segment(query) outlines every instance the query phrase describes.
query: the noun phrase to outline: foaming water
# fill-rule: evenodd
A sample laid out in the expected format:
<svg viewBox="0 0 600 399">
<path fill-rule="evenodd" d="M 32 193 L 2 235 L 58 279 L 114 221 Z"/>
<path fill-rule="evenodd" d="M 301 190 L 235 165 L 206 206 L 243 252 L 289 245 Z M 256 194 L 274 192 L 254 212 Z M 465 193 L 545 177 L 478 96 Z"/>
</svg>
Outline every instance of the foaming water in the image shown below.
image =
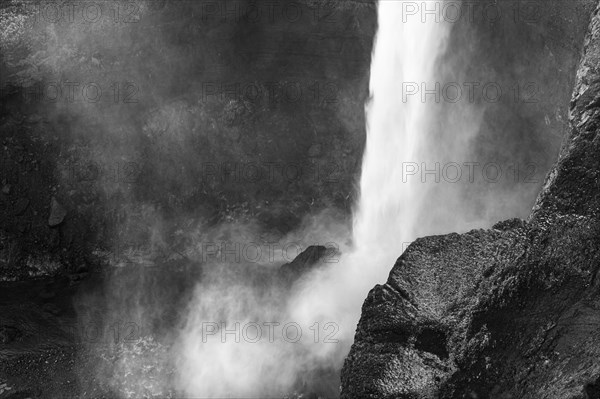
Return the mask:
<svg viewBox="0 0 600 399">
<path fill-rule="evenodd" d="M 297 389 L 299 376 L 309 388 L 315 385 L 314 372 L 320 370 L 339 370 L 350 347 L 364 298 L 373 285 L 384 281 L 390 268 L 405 246 L 417 236 L 426 233 L 426 225 L 419 225 L 418 219 L 428 187 L 417 180 L 403 181 L 404 162 L 422 159 L 427 145 L 434 110 L 418 96 L 403 98 L 404 82 L 416 82 L 432 85 L 435 80 L 436 61 L 445 48 L 449 28 L 444 22 L 403 17 L 403 1 L 380 1 L 378 11 L 379 28 L 373 54 L 370 85 L 371 99 L 367 107 L 368 133 L 360 183 L 360 194 L 353 221 L 353 247 L 346 251 L 337 263 L 316 270 L 295 284 L 290 291 L 283 291 L 275 285 L 250 283 L 234 272 L 235 277 L 210 279 L 199 286 L 180 340 L 179 361 L 180 386 L 187 394 L 207 396 L 271 396 Z M 269 332 L 264 322 L 278 322 L 272 341 L 266 337 L 254 343 L 256 325 L 251 328 L 251 340 L 244 336 L 243 328 L 255 322 L 261 324 L 262 334 Z M 297 341 L 290 342 L 289 332 L 280 331 L 286 323 L 296 323 L 303 333 Z M 334 375 L 324 393 L 337 394 L 339 381 Z M 239 340 L 234 333 L 222 335 L 224 326 L 235 331 L 234 323 L 240 323 Z M 219 323 L 220 331 L 206 338 L 207 327 L 212 331 L 215 325 L 206 323 Z M 227 272 L 216 268 L 212 273 L 219 276 Z"/>
<path fill-rule="evenodd" d="M 445 49 L 450 27 L 445 22 L 437 22 L 432 18 L 422 21 L 420 17 L 405 18 L 403 1 L 379 1 L 378 12 L 379 25 L 372 59 L 370 81 L 371 98 L 366 108 L 367 118 L 367 137 L 360 182 L 360 194 L 353 221 L 353 247 L 335 266 L 315 273 L 301 283 L 288 309 L 293 318 L 307 323 L 311 320 L 332 321 L 340 325 L 339 346 L 313 345 L 311 349 L 315 358 L 331 358 L 340 365 L 352 344 L 355 328 L 360 316 L 361 305 L 368 292 L 375 284 L 384 282 L 392 265 L 408 244 L 420 235 L 428 233 L 426 224 L 419 224 L 419 216 L 423 210 L 423 201 L 430 187 L 417 179 L 404 179 L 406 163 L 425 158 L 435 110 L 431 104 L 422 101 L 420 96 L 403 96 L 404 83 L 411 82 L 433 86 L 436 79 L 436 62 Z"/>
</svg>

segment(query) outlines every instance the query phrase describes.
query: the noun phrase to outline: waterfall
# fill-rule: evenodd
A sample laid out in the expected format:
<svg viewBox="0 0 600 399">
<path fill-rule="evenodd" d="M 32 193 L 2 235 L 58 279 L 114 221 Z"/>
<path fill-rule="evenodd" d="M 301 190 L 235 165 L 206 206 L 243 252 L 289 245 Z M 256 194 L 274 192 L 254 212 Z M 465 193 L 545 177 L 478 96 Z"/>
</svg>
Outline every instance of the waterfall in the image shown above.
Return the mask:
<svg viewBox="0 0 600 399">
<path fill-rule="evenodd" d="M 379 26 L 373 54 L 370 83 L 371 99 L 367 107 L 367 137 L 360 182 L 360 195 L 354 214 L 352 248 L 344 253 L 337 263 L 316 270 L 296 284 L 282 302 L 280 292 L 259 293 L 251 287 L 232 285 L 231 280 L 226 280 L 222 287 L 200 287 L 192 304 L 186 327 L 182 331 L 179 365 L 182 391 L 192 395 L 217 396 L 235 395 L 244 396 L 277 395 L 296 382 L 298 376 L 319 374 L 319 370 L 340 370 L 352 343 L 362 304 L 368 292 L 375 284 L 383 283 L 396 258 L 402 253 L 404 245 L 419 235 L 428 232 L 418 217 L 429 189 L 417 179 L 403 180 L 405 162 L 421 161 L 428 152 L 435 104 L 422 101 L 420 95 L 404 96 L 405 84 L 432 86 L 436 78 L 436 61 L 445 48 L 449 27 L 431 15 L 422 22 L 421 15 L 406 16 L 407 7 L 417 3 L 406 1 L 384 0 L 379 2 L 378 14 Z M 292 344 L 281 339 L 270 342 L 235 342 L 231 339 L 203 342 L 203 321 L 251 322 L 261 320 L 294 323 L 302 329 L 302 338 Z M 340 382 L 331 377 L 330 392 L 336 393 Z M 285 309 L 277 308 L 283 301 Z"/>
<path fill-rule="evenodd" d="M 430 227 L 437 222 L 432 218 L 426 218 L 428 223 L 422 223 L 422 216 L 426 211 L 427 197 L 440 187 L 423 183 L 419 177 L 406 178 L 409 166 L 426 159 L 435 159 L 445 148 L 452 148 L 448 141 L 457 140 L 456 136 L 446 138 L 447 142 L 436 142 L 435 135 L 438 126 L 433 124 L 440 111 L 440 104 L 421 100 L 421 95 L 408 95 L 408 89 L 434 86 L 440 77 L 435 75 L 437 62 L 446 49 L 450 28 L 450 24 L 433 15 L 426 16 L 414 7 L 417 3 L 413 1 L 383 1 L 378 4 L 378 17 L 379 25 L 372 58 L 370 81 L 370 101 L 366 107 L 367 119 L 367 137 L 361 172 L 359 197 L 353 218 L 353 248 L 340 259 L 339 264 L 313 274 L 295 295 L 289 307 L 289 314 L 304 325 L 315 321 L 336 323 L 340 330 L 338 347 L 312 343 L 309 349 L 314 359 L 326 359 L 340 367 L 352 343 L 362 304 L 368 292 L 374 285 L 383 283 L 395 261 L 409 243 L 417 237 L 439 231 Z M 428 9 L 434 9 L 435 5 L 441 6 L 442 1 L 427 1 Z M 465 129 L 460 135 L 472 134 L 472 129 Z M 442 223 L 437 229 L 446 229 L 449 225 Z"/>
<path fill-rule="evenodd" d="M 380 1 L 378 9 L 379 26 L 373 53 L 370 80 L 370 100 L 367 106 L 367 137 L 360 181 L 360 193 L 353 220 L 353 249 L 343 256 L 338 265 L 317 273 L 307 281 L 290 308 L 290 314 L 306 322 L 316 319 L 339 322 L 345 341 L 351 343 L 362 303 L 369 290 L 376 284 L 385 282 L 388 272 L 405 247 L 418 236 L 432 233 L 429 229 L 434 220 L 427 218 L 427 224 L 422 219 L 429 192 L 440 188 L 422 182 L 417 175 L 407 179 L 408 166 L 439 154 L 440 144 L 430 137 L 437 127 L 432 124 L 439 110 L 439 103 L 424 101 L 420 95 L 407 95 L 408 88 L 435 87 L 436 77 L 436 62 L 445 49 L 450 28 L 449 24 L 433 15 L 425 15 L 415 11 L 414 1 Z M 435 4 L 441 5 L 442 1 L 427 1 L 430 8 Z M 325 351 L 331 348 L 318 348 Z"/>
<path fill-rule="evenodd" d="M 427 185 L 418 178 L 407 178 L 415 162 L 425 159 L 426 145 L 435 110 L 435 103 L 422 100 L 421 93 L 409 95 L 410 90 L 435 87 L 436 76 L 435 67 L 437 58 L 444 50 L 449 28 L 443 21 L 436 21 L 435 15 L 425 15 L 414 9 L 415 1 L 380 1 L 378 12 L 379 26 L 372 59 L 370 82 L 371 99 L 367 107 L 367 137 L 360 182 L 360 194 L 354 218 L 353 240 L 357 251 L 378 252 L 382 254 L 381 264 L 376 266 L 388 270 L 404 246 L 424 232 L 417 223 Z M 431 0 L 428 5 L 433 9 Z"/>
</svg>

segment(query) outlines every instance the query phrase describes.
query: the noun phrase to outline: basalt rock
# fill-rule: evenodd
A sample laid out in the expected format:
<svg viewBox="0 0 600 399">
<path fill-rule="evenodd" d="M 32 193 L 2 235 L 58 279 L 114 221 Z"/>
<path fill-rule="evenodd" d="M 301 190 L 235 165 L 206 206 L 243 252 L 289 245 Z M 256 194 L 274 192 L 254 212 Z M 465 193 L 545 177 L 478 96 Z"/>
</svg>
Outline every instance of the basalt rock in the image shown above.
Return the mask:
<svg viewBox="0 0 600 399">
<path fill-rule="evenodd" d="M 353 345 L 342 370 L 342 398 L 600 398 L 600 192 L 600 3 L 592 18 L 570 108 L 570 131 L 565 141 L 557 163 L 550 173 L 528 220 L 512 220 L 499 223 L 489 230 L 474 230 L 468 233 L 428 237 L 416 240 L 396 262 L 386 283 L 373 288 L 364 302 Z"/>
<path fill-rule="evenodd" d="M 48 220 L 48 224 L 50 227 L 54 227 L 62 223 L 67 214 L 67 213 L 63 206 L 53 197 L 51 203 L 50 210 L 50 214 Z"/>
<path fill-rule="evenodd" d="M 292 283 L 302 276 L 314 269 L 324 265 L 336 255 L 336 250 L 333 248 L 320 245 L 309 246 L 309 247 L 298 255 L 293 261 L 282 265 L 279 270 L 279 276 L 288 283 Z"/>
</svg>

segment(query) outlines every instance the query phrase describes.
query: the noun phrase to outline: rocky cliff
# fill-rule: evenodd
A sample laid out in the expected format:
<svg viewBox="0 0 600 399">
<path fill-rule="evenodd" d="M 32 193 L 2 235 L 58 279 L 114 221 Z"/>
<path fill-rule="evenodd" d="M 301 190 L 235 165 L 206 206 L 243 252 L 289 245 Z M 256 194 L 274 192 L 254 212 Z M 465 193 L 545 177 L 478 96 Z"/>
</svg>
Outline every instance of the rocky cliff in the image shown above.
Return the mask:
<svg viewBox="0 0 600 399">
<path fill-rule="evenodd" d="M 489 230 L 474 230 L 467 233 L 428 237 L 415 241 L 396 262 L 386 283 L 373 288 L 365 299 L 353 346 L 342 370 L 342 398 L 600 398 L 600 201 L 600 4 L 593 15 L 578 72 L 570 109 L 570 127 L 557 163 L 549 175 L 530 216 L 526 221 L 516 219 L 498 223 Z"/>
<path fill-rule="evenodd" d="M 364 144 L 364 103 L 368 93 L 368 70 L 376 19 L 375 1 L 189 1 L 151 0 L 103 2 L 90 5 L 97 14 L 93 18 L 84 13 L 88 4 L 14 0 L 0 3 L 0 275 L 8 280 L 34 277 L 96 263 L 96 254 L 105 253 L 118 264 L 126 251 L 147 252 L 149 237 L 161 230 L 170 247 L 189 248 L 189 242 L 171 240 L 179 229 L 193 235 L 196 226 L 254 219 L 265 229 L 287 234 L 308 212 L 334 208 L 346 214 L 352 202 L 353 185 Z"/>
</svg>

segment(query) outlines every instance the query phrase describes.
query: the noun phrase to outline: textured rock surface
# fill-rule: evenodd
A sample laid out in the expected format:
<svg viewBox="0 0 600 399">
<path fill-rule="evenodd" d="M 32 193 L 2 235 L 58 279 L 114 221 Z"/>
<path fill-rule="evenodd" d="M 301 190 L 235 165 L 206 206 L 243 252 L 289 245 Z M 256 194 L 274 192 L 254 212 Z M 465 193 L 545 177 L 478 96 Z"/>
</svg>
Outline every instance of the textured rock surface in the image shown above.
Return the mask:
<svg viewBox="0 0 600 399">
<path fill-rule="evenodd" d="M 364 303 L 353 346 L 342 371 L 342 398 L 600 398 L 600 355 L 600 4 L 594 13 L 578 74 L 570 110 L 571 128 L 555 167 L 549 175 L 528 221 L 510 220 L 496 224 L 491 230 L 474 230 L 468 233 L 422 238 L 413 243 L 396 262 L 386 283 L 373 288 Z"/>
<path fill-rule="evenodd" d="M 336 253 L 335 249 L 320 245 L 315 245 L 309 247 L 301 253 L 294 259 L 292 261 L 281 266 L 279 270 L 279 275 L 288 282 L 290 283 L 296 280 L 300 277 L 308 272 L 325 264 L 327 260 L 332 258 Z"/>
</svg>

